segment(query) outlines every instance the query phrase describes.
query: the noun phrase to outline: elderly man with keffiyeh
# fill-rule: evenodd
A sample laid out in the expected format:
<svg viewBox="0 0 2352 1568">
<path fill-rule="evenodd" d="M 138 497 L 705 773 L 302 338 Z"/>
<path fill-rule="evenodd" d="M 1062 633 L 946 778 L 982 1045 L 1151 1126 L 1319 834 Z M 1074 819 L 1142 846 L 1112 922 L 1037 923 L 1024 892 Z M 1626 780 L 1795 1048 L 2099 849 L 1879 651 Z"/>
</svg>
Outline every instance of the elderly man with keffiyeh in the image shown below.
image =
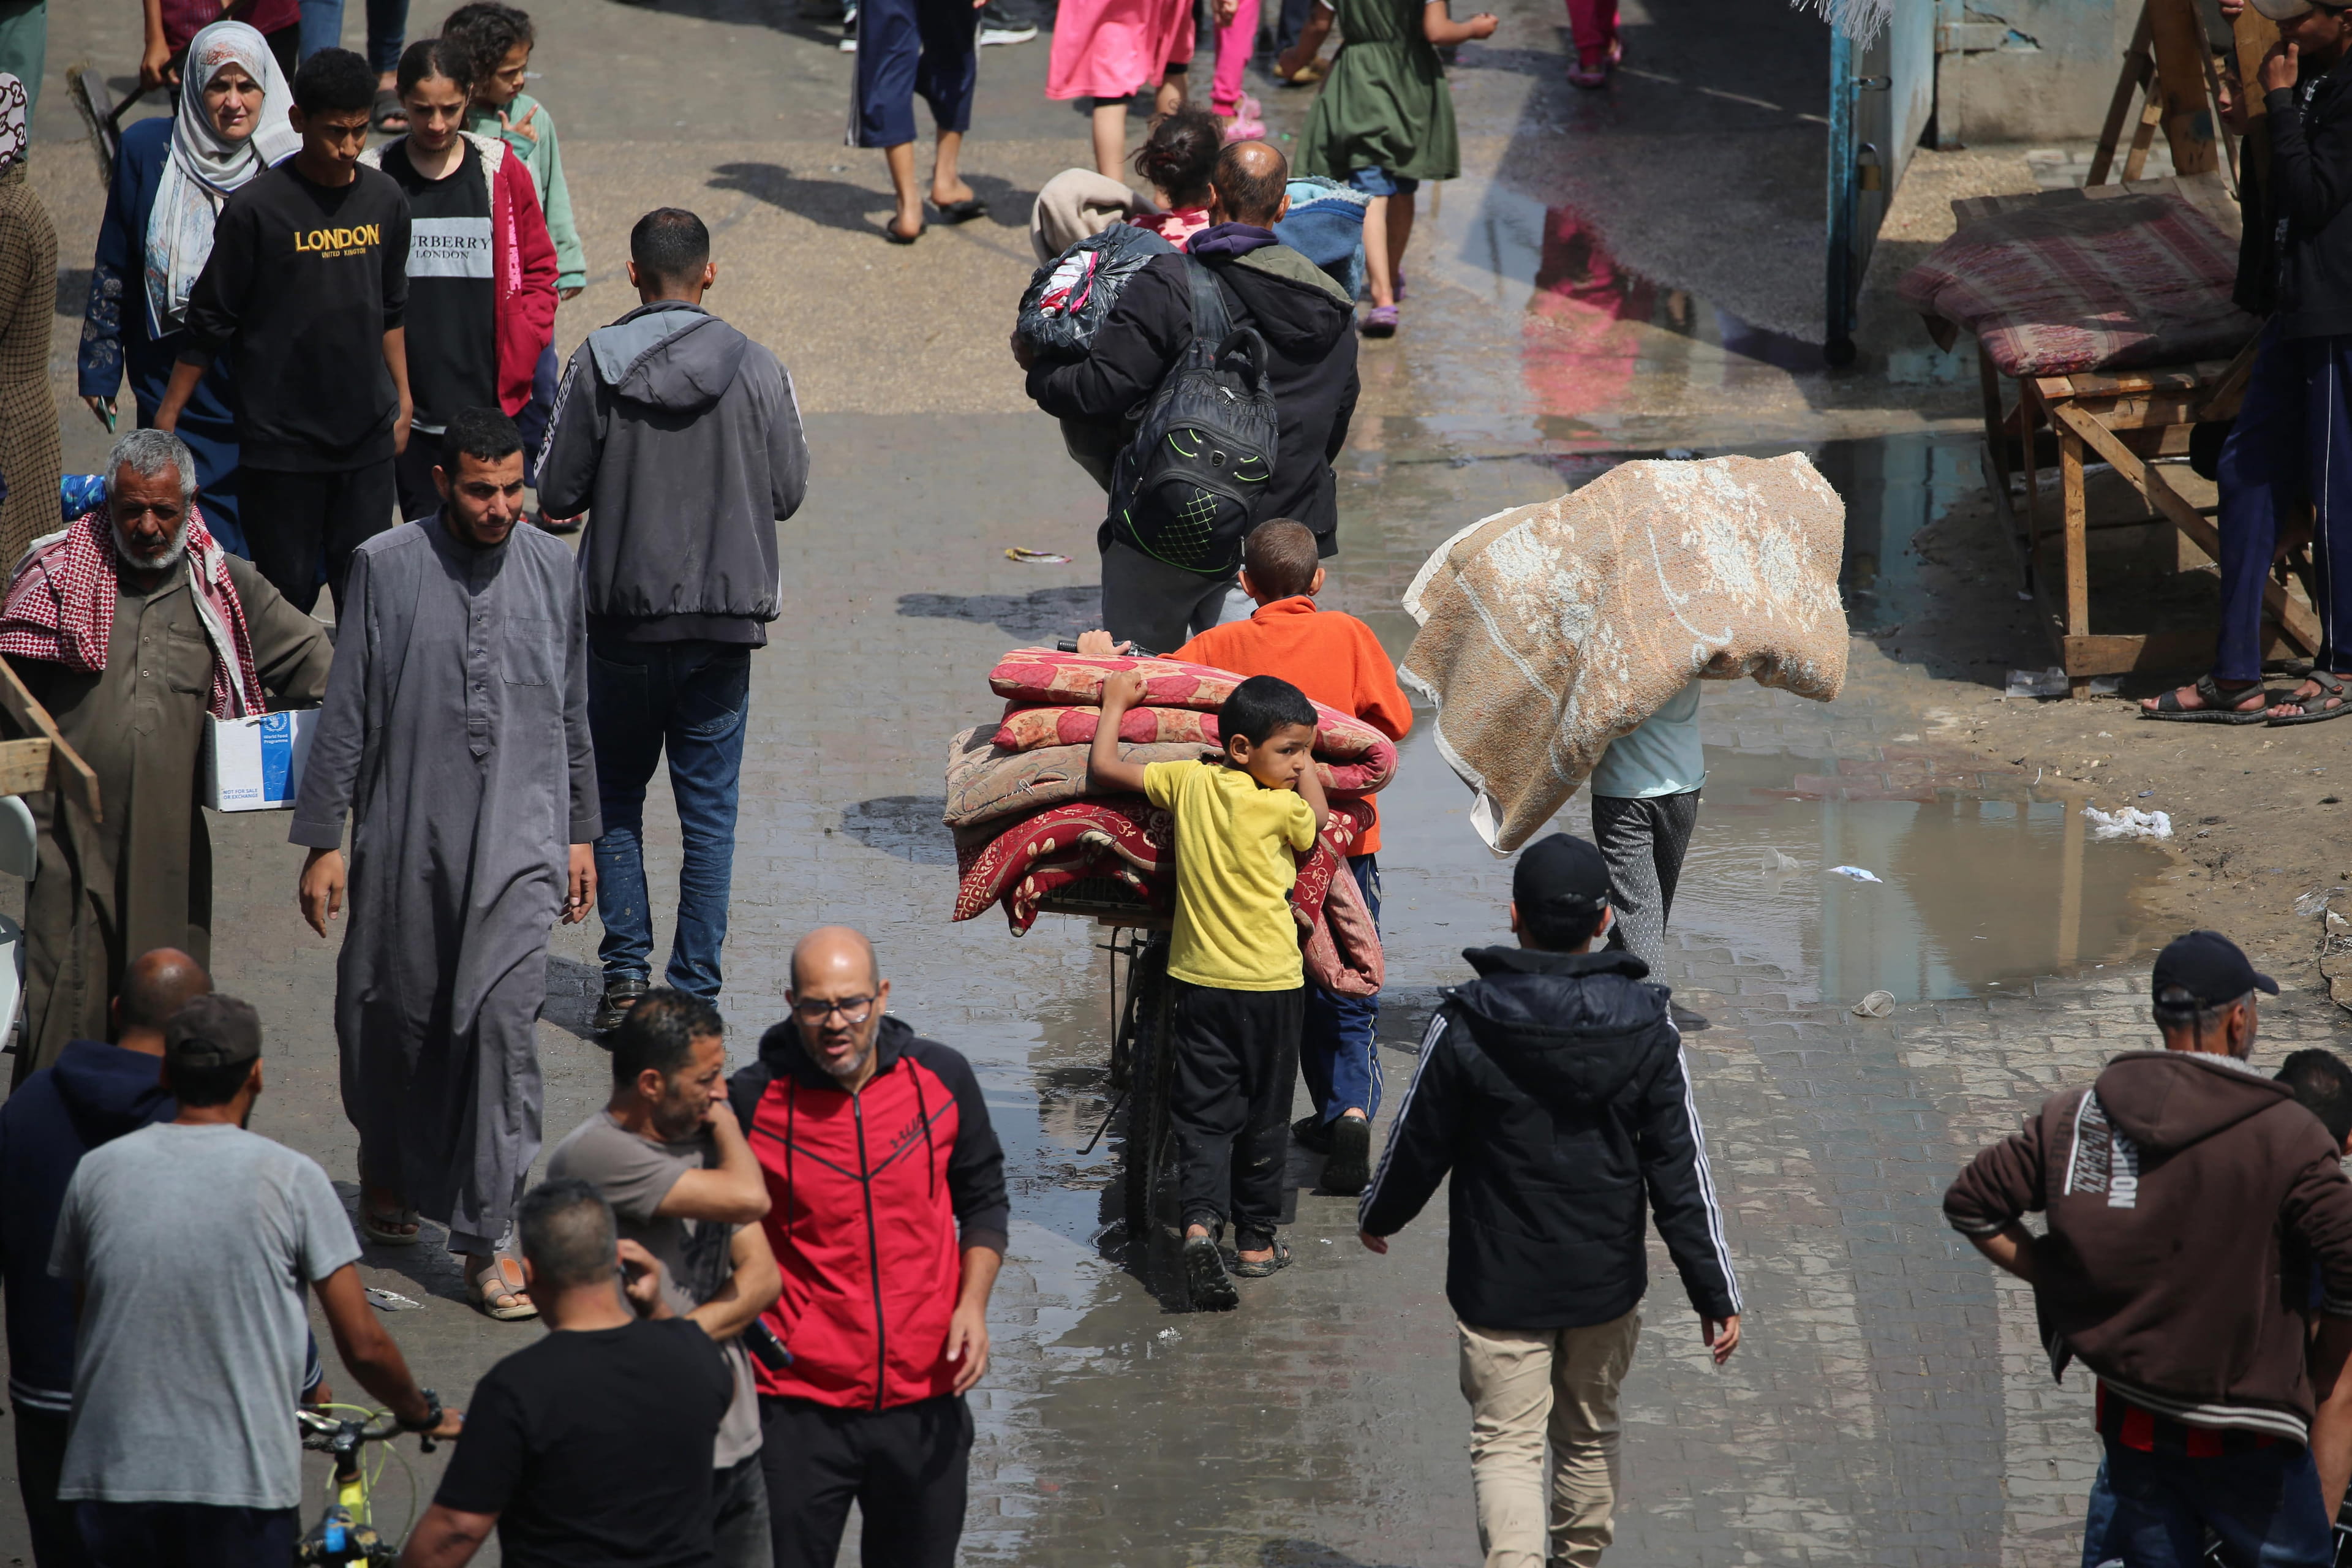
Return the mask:
<svg viewBox="0 0 2352 1568">
<path fill-rule="evenodd" d="M 184 444 L 169 432 L 141 428 L 118 440 L 108 460 L 105 504 L 34 543 L 16 567 L 0 606 L 0 653 L 54 718 L 61 735 L 96 773 L 102 821 L 94 821 L 77 793 L 28 796 L 40 832 L 38 867 L 26 904 L 26 1044 L 16 1054 L 15 1082 L 53 1061 L 68 1039 L 106 1039 L 109 1006 L 129 960 L 155 947 L 180 948 L 208 966 L 212 896 L 210 847 L 197 790 L 206 720 L 320 703 L 333 655 L 322 625 L 288 603 L 246 560 L 225 552 L 206 529 L 195 500 L 195 463 Z"/>
</svg>

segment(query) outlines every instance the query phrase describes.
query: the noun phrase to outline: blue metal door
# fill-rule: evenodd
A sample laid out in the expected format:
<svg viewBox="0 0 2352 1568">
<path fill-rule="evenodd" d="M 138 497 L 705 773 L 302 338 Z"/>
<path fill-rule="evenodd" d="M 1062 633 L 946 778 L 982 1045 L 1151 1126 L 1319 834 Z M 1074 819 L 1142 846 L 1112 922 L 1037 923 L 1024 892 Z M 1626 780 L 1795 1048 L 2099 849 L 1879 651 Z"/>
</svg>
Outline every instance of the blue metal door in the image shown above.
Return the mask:
<svg viewBox="0 0 2352 1568">
<path fill-rule="evenodd" d="M 1828 234 L 1824 353 L 1832 364 L 1852 361 L 1855 303 L 1886 208 L 1934 110 L 1937 5 L 1931 0 L 1899 0 L 1889 20 L 1866 39 L 1857 40 L 1842 26 L 1832 27 L 1830 125 L 1827 159 Z"/>
</svg>

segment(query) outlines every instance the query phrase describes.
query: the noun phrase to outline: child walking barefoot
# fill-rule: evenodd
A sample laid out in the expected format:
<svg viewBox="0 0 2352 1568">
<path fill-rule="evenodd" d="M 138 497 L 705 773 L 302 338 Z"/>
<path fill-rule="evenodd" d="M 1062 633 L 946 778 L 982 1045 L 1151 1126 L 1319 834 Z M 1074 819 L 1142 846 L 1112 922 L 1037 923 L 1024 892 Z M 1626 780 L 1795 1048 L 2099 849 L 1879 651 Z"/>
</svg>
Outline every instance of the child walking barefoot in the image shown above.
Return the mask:
<svg viewBox="0 0 2352 1568">
<path fill-rule="evenodd" d="M 1344 40 L 1308 117 L 1298 162 L 1301 172 L 1342 180 L 1370 196 L 1364 225 L 1368 286 L 1372 307 L 1360 324 L 1366 337 L 1391 337 L 1398 328 L 1402 260 L 1412 226 L 1415 193 L 1422 179 L 1455 179 L 1460 170 L 1454 115 L 1437 48 L 1491 37 L 1498 22 L 1484 12 L 1461 24 L 1452 21 L 1444 0 L 1318 0 L 1312 16 L 1296 45 L 1276 62 L 1276 75 L 1288 79 L 1314 58 L 1337 20 Z"/>
</svg>

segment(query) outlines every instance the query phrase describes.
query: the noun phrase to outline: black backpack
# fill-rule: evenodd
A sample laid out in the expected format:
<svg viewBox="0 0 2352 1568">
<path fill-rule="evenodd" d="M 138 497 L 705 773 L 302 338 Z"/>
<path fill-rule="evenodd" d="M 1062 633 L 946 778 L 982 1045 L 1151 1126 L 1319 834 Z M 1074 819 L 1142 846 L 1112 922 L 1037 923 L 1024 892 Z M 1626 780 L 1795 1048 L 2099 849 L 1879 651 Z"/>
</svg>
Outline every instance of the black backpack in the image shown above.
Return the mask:
<svg viewBox="0 0 2352 1568">
<path fill-rule="evenodd" d="M 1240 562 L 1242 542 L 1255 522 L 1275 470 L 1279 423 L 1268 381 L 1266 343 L 1255 327 L 1233 327 L 1220 282 L 1202 261 L 1184 257 L 1195 326 L 1193 342 L 1146 405 L 1130 444 L 1118 455 L 1113 476 L 1110 513 L 1113 537 L 1163 563 L 1211 577 L 1231 574 Z"/>
</svg>

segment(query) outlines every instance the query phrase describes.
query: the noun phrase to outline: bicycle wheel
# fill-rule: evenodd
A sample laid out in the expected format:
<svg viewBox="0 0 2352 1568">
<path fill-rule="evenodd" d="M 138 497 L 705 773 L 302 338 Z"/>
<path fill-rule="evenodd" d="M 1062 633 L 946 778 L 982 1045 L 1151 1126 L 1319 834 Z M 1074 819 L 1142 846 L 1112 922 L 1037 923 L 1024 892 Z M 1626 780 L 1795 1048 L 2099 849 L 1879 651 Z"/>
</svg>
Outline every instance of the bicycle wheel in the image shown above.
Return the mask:
<svg viewBox="0 0 2352 1568">
<path fill-rule="evenodd" d="M 1124 1151 L 1126 1232 L 1132 1247 L 1148 1247 L 1155 1224 L 1155 1201 L 1161 1173 L 1171 1152 L 1169 1115 L 1171 1061 L 1170 993 L 1166 971 L 1168 951 L 1165 937 L 1155 937 L 1137 956 L 1130 970 L 1132 1026 L 1128 1060 L 1129 1096 Z M 1139 1263 L 1145 1254 L 1134 1253 Z"/>
</svg>

